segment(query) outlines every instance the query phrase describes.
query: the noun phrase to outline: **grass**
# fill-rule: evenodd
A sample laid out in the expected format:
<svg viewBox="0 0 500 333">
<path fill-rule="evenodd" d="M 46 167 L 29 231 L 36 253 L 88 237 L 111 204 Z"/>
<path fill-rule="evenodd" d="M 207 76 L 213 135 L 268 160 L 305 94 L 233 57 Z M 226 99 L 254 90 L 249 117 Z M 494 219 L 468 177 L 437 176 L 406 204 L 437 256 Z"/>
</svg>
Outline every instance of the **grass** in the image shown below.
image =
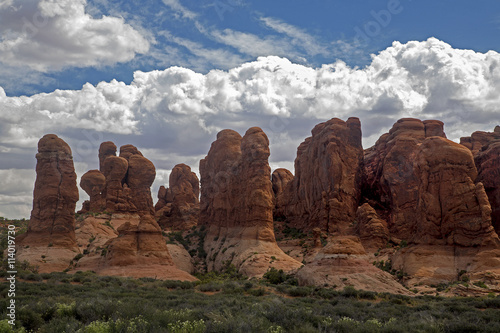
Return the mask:
<svg viewBox="0 0 500 333">
<path fill-rule="evenodd" d="M 500 297 L 468 298 L 447 298 L 428 296 L 412 297 L 362 291 L 350 287 L 340 290 L 325 288 L 296 286 L 285 283 L 273 284 L 265 280 L 250 280 L 234 276 L 227 272 L 221 274 L 211 273 L 200 276 L 199 282 L 162 281 L 146 278 L 137 280 L 128 278 L 99 276 L 91 272 L 78 272 L 73 275 L 62 273 L 41 274 L 31 273 L 28 281 L 18 281 L 16 302 L 17 308 L 17 329 L 36 332 L 258 332 L 500 332 Z M 7 286 L 4 282 L 0 287 L 0 318 L 4 318 L 7 304 Z M 10 332 L 4 321 L 0 321 L 0 332 Z"/>
</svg>

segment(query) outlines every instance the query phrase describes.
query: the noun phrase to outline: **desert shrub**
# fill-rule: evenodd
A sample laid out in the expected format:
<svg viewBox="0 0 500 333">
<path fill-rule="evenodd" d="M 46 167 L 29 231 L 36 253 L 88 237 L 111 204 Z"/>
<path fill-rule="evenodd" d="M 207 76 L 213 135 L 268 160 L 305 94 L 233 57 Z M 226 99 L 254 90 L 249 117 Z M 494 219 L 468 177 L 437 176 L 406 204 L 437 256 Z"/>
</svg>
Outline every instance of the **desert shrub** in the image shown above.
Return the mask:
<svg viewBox="0 0 500 333">
<path fill-rule="evenodd" d="M 272 267 L 271 268 L 271 269 L 265 273 L 263 277 L 270 283 L 273 284 L 278 284 L 283 283 L 286 279 L 286 275 L 282 269 L 278 270 L 276 268 Z"/>
<path fill-rule="evenodd" d="M 140 281 L 145 282 L 155 282 L 156 280 L 155 278 L 147 277 L 146 277 L 139 278 Z"/>
<path fill-rule="evenodd" d="M 326 299 L 332 299 L 337 297 L 341 294 L 339 292 L 333 289 L 323 288 L 321 288 L 316 291 L 315 291 L 314 295 Z"/>
<path fill-rule="evenodd" d="M 287 293 L 288 295 L 294 297 L 306 297 L 310 295 L 311 295 L 312 291 L 311 288 L 307 287 L 293 287 L 289 289 L 288 288 Z"/>
<path fill-rule="evenodd" d="M 220 291 L 222 288 L 222 283 L 220 282 L 208 282 L 210 283 L 200 284 L 198 287 L 199 290 L 203 292 L 211 292 Z"/>
<path fill-rule="evenodd" d="M 222 292 L 228 294 L 243 293 L 243 288 L 241 287 L 240 286 L 238 282 L 234 281 L 226 281 L 222 286 Z"/>
<path fill-rule="evenodd" d="M 196 282 L 185 281 L 171 280 L 166 280 L 161 283 L 161 286 L 166 288 L 173 289 L 192 289 L 196 286 Z"/>
<path fill-rule="evenodd" d="M 282 231 L 283 235 L 288 238 L 298 239 L 299 238 L 304 238 L 308 235 L 302 232 L 304 231 L 291 227 L 289 227 L 286 223 L 285 226 Z"/>
<path fill-rule="evenodd" d="M 89 323 L 100 320 L 108 320 L 112 315 L 115 311 L 116 305 L 112 300 L 108 300 L 100 298 L 93 298 L 77 303 L 75 309 L 75 315 L 78 320 L 84 323 Z"/>
<path fill-rule="evenodd" d="M 40 274 L 31 273 L 26 276 L 25 277 L 26 280 L 31 281 L 41 281 L 43 280 L 42 276 L 38 275 Z"/>
<path fill-rule="evenodd" d="M 44 333 L 65 332 L 75 332 L 79 330 L 82 326 L 80 322 L 73 317 L 66 317 L 62 318 L 55 318 L 53 319 L 41 328 L 40 333 Z"/>
<path fill-rule="evenodd" d="M 476 286 L 481 288 L 488 289 L 487 285 L 482 281 L 475 281 L 477 282 L 472 283 Z"/>
<path fill-rule="evenodd" d="M 194 321 L 198 319 L 196 314 L 193 310 L 189 309 L 170 309 L 166 310 L 160 311 L 155 314 L 155 318 L 161 327 L 165 327 L 169 324 L 180 322 L 190 321 Z"/>
<path fill-rule="evenodd" d="M 112 328 L 110 323 L 108 322 L 98 321 L 94 321 L 85 327 L 77 331 L 77 333 L 112 333 Z"/>
<path fill-rule="evenodd" d="M 187 283 L 176 281 L 145 281 L 122 278 L 96 277 L 93 272 L 81 272 L 74 275 L 82 279 L 89 279 L 88 284 L 31 283 L 18 281 L 17 303 L 19 328 L 22 323 L 27 332 L 30 328 L 35 332 L 92 332 L 109 329 L 113 332 L 143 332 L 168 333 L 170 328 L 182 331 L 184 322 L 193 323 L 203 320 L 205 332 L 267 332 L 281 329 L 285 332 L 476 332 L 500 332 L 498 310 L 500 306 L 500 297 L 466 298 L 447 298 L 431 296 L 420 296 L 412 297 L 354 290 L 351 286 L 339 292 L 331 288 L 297 287 L 283 283 L 276 285 L 250 280 L 235 280 L 221 273 L 210 275 L 205 282 Z M 5 284 L 0 284 L 0 318 L 5 318 L 7 290 Z M 195 292 L 187 286 L 206 291 L 225 291 L 211 295 Z M 59 275 L 53 274 L 50 279 L 73 277 L 63 274 Z M 282 293 L 293 297 L 284 297 L 273 293 L 272 289 Z"/>
<path fill-rule="evenodd" d="M 377 293 L 370 291 L 360 290 L 358 293 L 358 297 L 361 299 L 372 300 L 376 300 L 377 298 Z"/>
<path fill-rule="evenodd" d="M 30 309 L 26 307 L 22 307 L 17 311 L 16 318 L 26 330 L 31 331 L 36 331 L 41 328 L 41 327 L 44 323 L 42 316 L 31 309 Z"/>
<path fill-rule="evenodd" d="M 14 331 L 11 325 L 9 324 L 7 319 L 5 319 L 0 321 L 0 333 L 13 333 Z"/>
<path fill-rule="evenodd" d="M 247 291 L 253 288 L 254 286 L 253 282 L 251 281 L 247 281 L 243 284 L 243 288 L 246 292 Z"/>
<path fill-rule="evenodd" d="M 173 333 L 200 333 L 205 331 L 205 326 L 206 328 L 205 322 L 201 319 L 197 321 L 177 321 L 179 322 L 169 324 L 168 327 L 169 331 Z"/>
<path fill-rule="evenodd" d="M 74 317 L 76 314 L 76 304 L 77 303 L 73 302 L 70 304 L 56 304 L 56 308 L 55 313 L 57 317 Z"/>
<path fill-rule="evenodd" d="M 346 286 L 341 293 L 341 294 L 343 297 L 352 298 L 358 298 L 359 296 L 359 291 L 354 288 L 355 287 L 350 286 Z"/>
<path fill-rule="evenodd" d="M 251 295 L 255 296 L 259 297 L 257 296 L 262 296 L 266 294 L 266 293 L 265 289 L 261 288 L 255 288 L 257 289 L 252 289 L 248 290 L 248 293 Z"/>
</svg>

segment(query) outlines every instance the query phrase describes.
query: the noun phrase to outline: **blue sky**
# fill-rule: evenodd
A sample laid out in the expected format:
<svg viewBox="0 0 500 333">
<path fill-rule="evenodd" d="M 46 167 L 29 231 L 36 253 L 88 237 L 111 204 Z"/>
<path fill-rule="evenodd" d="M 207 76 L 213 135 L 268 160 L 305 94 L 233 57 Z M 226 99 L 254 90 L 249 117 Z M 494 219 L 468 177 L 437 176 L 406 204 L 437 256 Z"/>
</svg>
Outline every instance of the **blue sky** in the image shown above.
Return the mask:
<svg viewBox="0 0 500 333">
<path fill-rule="evenodd" d="M 197 172 L 199 160 L 205 156 L 218 131 L 230 127 L 242 133 L 251 126 L 261 126 L 271 141 L 271 168 L 284 167 L 292 170 L 297 147 L 317 123 L 336 117 L 343 119 L 354 116 L 361 119 L 364 147 L 369 147 L 400 118 L 441 119 L 449 139 L 456 140 L 477 130 L 491 131 L 500 121 L 500 2 L 491 0 L 476 1 L 450 1 L 385 0 L 381 1 L 272 0 L 264 1 L 228 0 L 0 0 L 0 216 L 28 218 L 31 207 L 37 141 L 46 133 L 56 133 L 72 146 L 78 176 L 97 167 L 97 149 L 102 141 L 113 140 L 118 146 L 133 143 L 157 166 L 157 176 L 153 188 L 153 197 L 160 185 L 167 185 L 169 172 L 176 163 L 187 163 Z M 87 195 L 80 191 L 81 200 Z"/>
</svg>

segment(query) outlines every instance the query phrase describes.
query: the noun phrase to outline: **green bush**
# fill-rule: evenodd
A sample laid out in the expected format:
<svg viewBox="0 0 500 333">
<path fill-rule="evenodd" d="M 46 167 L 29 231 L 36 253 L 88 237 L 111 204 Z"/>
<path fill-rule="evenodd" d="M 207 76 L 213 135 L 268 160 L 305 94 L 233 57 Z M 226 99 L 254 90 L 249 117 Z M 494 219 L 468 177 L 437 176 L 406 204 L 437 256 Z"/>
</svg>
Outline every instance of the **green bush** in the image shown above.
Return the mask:
<svg viewBox="0 0 500 333">
<path fill-rule="evenodd" d="M 476 286 L 484 289 L 488 289 L 487 285 L 482 281 L 475 281 L 477 282 L 472 283 Z"/>
<path fill-rule="evenodd" d="M 112 327 L 110 323 L 109 322 L 95 321 L 94 321 L 87 326 L 77 331 L 79 332 L 76 333 L 112 333 Z"/>
<path fill-rule="evenodd" d="M 260 296 L 264 296 L 266 293 L 265 289 L 261 288 L 255 288 L 257 289 L 252 289 L 248 290 L 248 292 L 250 295 L 259 297 Z"/>
<path fill-rule="evenodd" d="M 31 331 L 36 331 L 41 328 L 41 327 L 44 323 L 44 321 L 41 315 L 42 314 L 37 313 L 34 311 L 26 307 L 21 307 L 17 312 L 17 318 L 21 323 L 21 324 L 26 330 Z"/>
<path fill-rule="evenodd" d="M 280 284 L 284 282 L 287 278 L 286 274 L 282 269 L 278 270 L 276 268 L 272 267 L 271 266 L 270 270 L 265 273 L 263 277 L 265 279 L 270 283 L 273 284 Z"/>
<path fill-rule="evenodd" d="M 208 282 L 210 283 L 200 284 L 198 287 L 199 290 L 203 292 L 211 292 L 220 291 L 222 288 L 222 283 L 220 282 Z"/>
<path fill-rule="evenodd" d="M 166 280 L 161 283 L 162 286 L 166 288 L 173 289 L 192 289 L 196 286 L 196 282 L 185 281 L 171 280 Z"/>
<path fill-rule="evenodd" d="M 292 287 L 287 292 L 289 296 L 296 297 L 306 297 L 311 295 L 312 291 L 309 287 Z"/>
<path fill-rule="evenodd" d="M 73 302 L 70 304 L 56 304 L 56 316 L 59 317 L 74 317 L 76 314 L 76 304 L 77 303 Z"/>
<path fill-rule="evenodd" d="M 352 286 L 346 286 L 341 293 L 342 296 L 349 298 L 358 298 L 359 294 L 358 290 L 357 290 Z"/>
<path fill-rule="evenodd" d="M 197 321 L 182 321 L 184 322 L 179 321 L 175 323 L 171 324 L 168 325 L 169 332 L 176 333 L 200 333 L 205 331 L 205 326 L 206 328 L 205 322 L 201 319 Z"/>
</svg>

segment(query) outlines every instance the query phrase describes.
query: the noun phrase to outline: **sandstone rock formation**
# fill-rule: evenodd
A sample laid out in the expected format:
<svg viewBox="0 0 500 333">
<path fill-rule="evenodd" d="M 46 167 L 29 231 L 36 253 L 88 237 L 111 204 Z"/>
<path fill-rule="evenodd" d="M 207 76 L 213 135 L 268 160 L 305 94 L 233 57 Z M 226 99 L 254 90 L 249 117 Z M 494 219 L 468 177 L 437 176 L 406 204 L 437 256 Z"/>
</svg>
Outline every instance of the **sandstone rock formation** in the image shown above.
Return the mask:
<svg viewBox="0 0 500 333">
<path fill-rule="evenodd" d="M 191 171 L 190 167 L 184 164 L 178 164 L 173 168 L 169 178 L 169 188 L 167 189 L 163 186 L 160 187 L 158 194 L 158 201 L 155 207 L 156 215 L 159 223 L 162 228 L 172 228 L 175 230 L 188 230 L 197 225 L 199 214 L 199 181 L 197 175 Z"/>
<path fill-rule="evenodd" d="M 367 203 L 365 203 L 357 209 L 357 220 L 356 231 L 362 241 L 365 248 L 384 248 L 390 239 L 390 234 L 385 220 L 381 219 L 373 207 L 372 207 Z"/>
<path fill-rule="evenodd" d="M 71 149 L 64 141 L 54 134 L 47 134 L 39 141 L 38 147 L 36 171 L 37 175 L 33 195 L 33 207 L 27 233 L 16 240 L 19 250 L 17 260 L 27 260 L 40 267 L 41 272 L 64 270 L 79 251 L 76 243 L 75 232 L 75 207 L 79 197 Z"/>
<path fill-rule="evenodd" d="M 104 245 L 107 251 L 103 254 L 87 258 L 82 259 L 73 270 L 93 270 L 102 275 L 111 275 L 135 277 L 150 277 L 160 279 L 182 280 L 193 281 L 197 279 L 188 273 L 179 269 L 175 266 L 160 228 L 151 215 L 146 214 L 141 216 L 139 221 L 133 218 L 123 224 L 117 229 L 118 237 L 111 238 Z"/>
<path fill-rule="evenodd" d="M 391 234 L 399 239 L 407 240 L 413 237 L 417 221 L 417 213 L 416 208 L 419 198 L 419 180 L 414 171 L 414 163 L 419 145 L 426 139 L 426 133 L 444 135 L 441 122 L 433 121 L 423 122 L 417 119 L 405 118 L 397 121 L 389 132 L 381 136 L 374 146 L 365 150 L 363 192 L 364 198 L 375 209 L 382 219 L 388 222 L 388 227 Z"/>
<path fill-rule="evenodd" d="M 395 124 L 388 134 L 384 134 L 377 142 L 375 146 L 365 151 L 365 173 L 363 192 L 364 200 L 372 206 L 383 220 L 387 221 L 391 238 L 407 241 L 410 246 L 399 250 L 392 258 L 394 268 L 410 275 L 409 284 L 423 283 L 438 283 L 456 279 L 457 273 L 462 270 L 472 273 L 478 272 L 472 267 L 481 267 L 481 263 L 472 264 L 482 257 L 482 252 L 499 247 L 498 237 L 491 224 L 490 214 L 491 210 L 482 183 L 474 183 L 477 173 L 471 153 L 467 148 L 446 139 L 440 127 L 443 123 L 423 121 L 415 119 L 401 119 Z"/>
<path fill-rule="evenodd" d="M 484 146 L 481 151 L 478 152 L 475 157 L 475 163 L 478 169 L 478 176 L 475 181 L 483 184 L 491 206 L 492 212 L 491 214 L 492 224 L 498 234 L 500 231 L 500 139 Z M 500 131 L 500 127 L 498 126 L 494 129 Z"/>
<path fill-rule="evenodd" d="M 293 175 L 289 170 L 282 168 L 277 168 L 272 174 L 272 186 L 273 192 L 276 198 L 277 197 L 281 195 L 281 194 L 284 190 L 289 182 L 293 180 Z"/>
<path fill-rule="evenodd" d="M 306 139 L 298 148 L 295 163 L 295 175 L 292 181 L 288 182 L 284 190 L 277 198 L 277 206 L 275 214 L 279 216 L 284 216 L 291 226 L 307 230 L 317 227 L 329 233 L 346 233 L 349 226 L 354 220 L 361 192 L 363 153 L 361 141 L 361 126 L 358 118 L 349 118 L 346 122 L 335 118 L 317 125 L 312 131 L 312 136 Z"/>
<path fill-rule="evenodd" d="M 108 141 L 106 142 L 101 143 L 98 154 L 99 162 L 99 169 L 102 173 L 104 169 L 104 162 L 107 157 L 112 156 L 116 156 L 117 149 L 116 145 L 112 142 Z"/>
<path fill-rule="evenodd" d="M 474 184 L 477 173 L 473 158 L 470 150 L 461 145 L 440 137 L 430 137 L 425 140 L 417 150 L 415 164 L 415 173 L 418 180 L 418 202 L 416 208 L 418 213 L 415 225 L 415 234 L 412 241 L 418 244 L 455 245 L 468 247 L 493 244 L 498 242 L 498 238 L 491 224 L 491 209 L 482 183 Z"/>
<path fill-rule="evenodd" d="M 106 201 L 106 210 L 110 212 L 135 212 L 137 207 L 132 207 L 131 196 L 130 198 L 131 192 L 128 186 L 125 182 L 128 170 L 128 161 L 124 158 L 116 156 L 110 156 L 105 159 L 102 172 L 106 179 L 106 185 L 103 193 L 102 194 Z"/>
<path fill-rule="evenodd" d="M 154 214 L 154 209 L 151 195 L 150 188 L 155 178 L 156 172 L 153 163 L 143 156 L 141 152 L 133 145 L 125 145 L 120 148 L 120 156 L 116 156 L 116 147 L 113 143 L 108 141 L 101 144 L 99 151 L 100 170 L 92 170 L 83 175 L 80 185 L 87 193 L 90 197 L 90 201 L 85 203 L 81 211 L 83 213 L 88 211 L 99 212 L 105 211 L 113 213 L 114 212 L 144 214 Z"/>
<path fill-rule="evenodd" d="M 90 199 L 87 205 L 89 206 L 82 209 L 85 211 L 100 212 L 105 210 L 106 202 L 105 198 L 102 193 L 106 186 L 106 177 L 98 170 L 90 170 L 81 177 L 80 183 L 80 187 L 89 195 Z"/>
<path fill-rule="evenodd" d="M 131 193 L 131 200 L 136 209 L 139 214 L 149 214 L 154 215 L 154 208 L 151 193 L 151 185 L 153 184 L 156 174 L 155 168 L 152 162 L 143 156 L 138 154 L 135 154 L 128 157 L 128 171 L 126 181 Z"/>
<path fill-rule="evenodd" d="M 219 270 L 230 264 L 234 265 L 243 273 L 250 277 L 263 275 L 271 267 L 291 271 L 300 267 L 300 263 L 288 256 L 277 246 L 274 235 L 272 214 L 273 206 L 273 197 L 270 168 L 267 160 L 270 154 L 268 138 L 260 128 L 254 127 L 248 130 L 243 138 L 236 132 L 231 130 L 224 130 L 218 133 L 216 141 L 212 143 L 209 153 L 200 163 L 201 184 L 200 217 L 200 224 L 208 229 L 204 242 L 209 270 Z"/>
<path fill-rule="evenodd" d="M 346 286 L 352 286 L 357 289 L 381 292 L 388 292 L 398 294 L 409 295 L 410 293 L 388 273 L 381 270 L 368 261 L 368 257 L 358 237 L 353 236 L 337 236 L 329 240 L 327 245 L 318 252 L 314 257 L 309 259 L 304 267 L 296 274 L 300 285 L 334 286 L 342 288 Z"/>
<path fill-rule="evenodd" d="M 498 130 L 499 126 L 496 126 L 494 132 L 490 132 L 478 131 L 474 132 L 470 137 L 464 137 L 460 138 L 460 143 L 470 149 L 474 155 L 477 153 L 486 145 L 491 141 L 500 140 L 500 130 Z"/>
</svg>

